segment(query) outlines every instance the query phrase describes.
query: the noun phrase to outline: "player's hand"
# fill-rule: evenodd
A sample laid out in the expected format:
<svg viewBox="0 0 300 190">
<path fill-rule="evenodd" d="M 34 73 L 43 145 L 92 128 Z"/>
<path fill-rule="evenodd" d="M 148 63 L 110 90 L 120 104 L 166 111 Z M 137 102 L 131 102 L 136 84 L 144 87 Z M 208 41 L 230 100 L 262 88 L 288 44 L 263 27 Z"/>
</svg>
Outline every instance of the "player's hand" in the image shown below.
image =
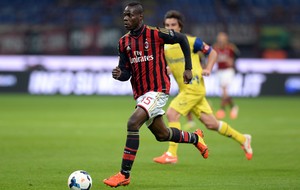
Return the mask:
<svg viewBox="0 0 300 190">
<path fill-rule="evenodd" d="M 193 77 L 192 72 L 191 70 L 185 70 L 183 74 L 184 82 L 186 84 L 187 84 L 191 81 L 192 77 Z"/>
<path fill-rule="evenodd" d="M 202 74 L 204 76 L 210 76 L 211 72 L 211 71 L 207 69 L 203 69 Z"/>
<path fill-rule="evenodd" d="M 114 79 L 118 79 L 121 75 L 121 69 L 118 67 L 117 67 L 113 69 L 112 72 L 112 76 Z"/>
<path fill-rule="evenodd" d="M 170 75 L 172 74 L 172 72 L 169 66 L 166 67 L 167 70 L 167 74 Z"/>
</svg>

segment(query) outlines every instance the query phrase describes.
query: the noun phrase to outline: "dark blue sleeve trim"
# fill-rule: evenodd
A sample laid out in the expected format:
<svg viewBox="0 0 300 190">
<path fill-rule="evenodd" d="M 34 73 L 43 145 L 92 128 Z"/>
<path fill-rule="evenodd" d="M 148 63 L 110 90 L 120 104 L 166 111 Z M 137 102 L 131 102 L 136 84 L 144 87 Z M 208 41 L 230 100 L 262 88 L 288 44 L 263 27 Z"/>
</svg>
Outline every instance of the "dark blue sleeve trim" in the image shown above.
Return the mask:
<svg viewBox="0 0 300 190">
<path fill-rule="evenodd" d="M 205 48 L 204 45 L 203 41 L 199 38 L 197 37 L 194 43 L 193 50 L 194 53 L 198 53 L 196 52 L 201 51 L 206 55 L 208 55 L 211 51 L 212 48 L 209 46 L 207 44 Z"/>
<path fill-rule="evenodd" d="M 193 50 L 194 54 L 195 53 L 199 51 L 202 51 L 203 47 L 203 41 L 199 38 L 197 37 L 194 43 Z"/>
</svg>

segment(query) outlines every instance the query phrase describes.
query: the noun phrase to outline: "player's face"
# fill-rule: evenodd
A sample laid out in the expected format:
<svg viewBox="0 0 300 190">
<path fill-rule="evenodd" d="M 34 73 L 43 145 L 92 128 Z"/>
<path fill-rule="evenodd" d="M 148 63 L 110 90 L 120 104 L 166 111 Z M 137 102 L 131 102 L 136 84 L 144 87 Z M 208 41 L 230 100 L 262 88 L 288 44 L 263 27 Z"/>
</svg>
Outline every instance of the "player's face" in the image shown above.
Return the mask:
<svg viewBox="0 0 300 190">
<path fill-rule="evenodd" d="M 227 41 L 228 43 L 228 38 L 227 34 L 221 32 L 221 33 L 218 34 L 217 39 L 217 43 L 222 46 L 226 45 Z"/>
<path fill-rule="evenodd" d="M 176 32 L 180 32 L 181 31 L 181 27 L 180 27 L 177 19 L 173 18 L 166 18 L 164 24 L 166 29 L 172 29 Z"/>
<path fill-rule="evenodd" d="M 139 28 L 141 21 L 142 23 L 142 14 L 139 14 L 134 7 L 131 7 L 127 6 L 124 11 L 123 14 L 124 18 L 123 19 L 125 28 L 128 30 L 135 30 Z"/>
</svg>

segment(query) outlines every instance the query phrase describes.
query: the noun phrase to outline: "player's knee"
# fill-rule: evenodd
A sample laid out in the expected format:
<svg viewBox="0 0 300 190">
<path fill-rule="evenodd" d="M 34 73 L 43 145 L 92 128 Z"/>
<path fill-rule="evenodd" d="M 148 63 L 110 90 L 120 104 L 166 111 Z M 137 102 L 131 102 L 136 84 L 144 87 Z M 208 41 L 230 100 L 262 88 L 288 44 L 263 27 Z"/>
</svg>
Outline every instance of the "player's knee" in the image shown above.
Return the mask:
<svg viewBox="0 0 300 190">
<path fill-rule="evenodd" d="M 172 109 L 168 109 L 166 113 L 166 118 L 167 116 L 168 121 L 175 122 L 175 121 L 179 121 L 180 117 L 180 114 L 176 112 L 176 111 Z"/>
<path fill-rule="evenodd" d="M 127 129 L 130 130 L 138 130 L 139 128 L 139 126 L 138 126 L 136 121 L 134 119 L 130 118 L 127 123 Z"/>
<path fill-rule="evenodd" d="M 160 134 L 155 134 L 155 136 L 156 140 L 160 142 L 167 141 L 169 137 L 169 134 L 165 133 L 158 133 Z"/>
<path fill-rule="evenodd" d="M 170 121 L 172 119 L 172 115 L 169 110 L 167 110 L 166 115 L 167 119 Z"/>
<path fill-rule="evenodd" d="M 219 125 L 219 121 L 211 114 L 203 114 L 201 118 L 201 122 L 204 124 L 207 129 L 212 130 L 218 130 Z"/>
<path fill-rule="evenodd" d="M 208 124 L 205 125 L 207 129 L 212 130 L 214 129 L 213 126 L 214 125 Z"/>
<path fill-rule="evenodd" d="M 216 123 L 206 123 L 205 125 L 207 129 L 212 130 L 218 130 L 218 124 Z"/>
</svg>

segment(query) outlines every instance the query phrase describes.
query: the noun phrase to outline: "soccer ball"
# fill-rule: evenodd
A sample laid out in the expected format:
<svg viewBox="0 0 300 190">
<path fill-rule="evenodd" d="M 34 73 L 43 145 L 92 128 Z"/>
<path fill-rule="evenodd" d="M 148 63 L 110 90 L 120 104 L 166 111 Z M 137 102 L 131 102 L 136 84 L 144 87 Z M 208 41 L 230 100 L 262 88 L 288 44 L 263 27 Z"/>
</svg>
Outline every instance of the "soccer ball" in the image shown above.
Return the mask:
<svg viewBox="0 0 300 190">
<path fill-rule="evenodd" d="M 92 185 L 92 179 L 91 177 L 87 172 L 82 170 L 79 170 L 74 172 L 69 176 L 68 181 L 68 185 L 71 190 L 90 190 Z"/>
</svg>

